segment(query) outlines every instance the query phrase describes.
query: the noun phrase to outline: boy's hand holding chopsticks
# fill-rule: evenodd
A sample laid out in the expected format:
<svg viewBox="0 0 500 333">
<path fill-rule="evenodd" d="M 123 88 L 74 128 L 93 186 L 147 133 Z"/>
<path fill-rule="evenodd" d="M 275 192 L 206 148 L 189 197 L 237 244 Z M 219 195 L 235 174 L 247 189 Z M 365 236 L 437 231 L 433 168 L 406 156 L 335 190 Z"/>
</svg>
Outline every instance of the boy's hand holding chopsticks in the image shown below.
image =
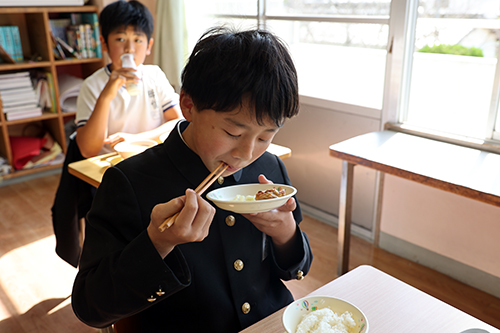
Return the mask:
<svg viewBox="0 0 500 333">
<path fill-rule="evenodd" d="M 222 162 L 194 191 L 190 189 L 186 190 L 185 196 L 176 198 L 166 203 L 156 205 L 151 214 L 151 221 L 148 227 L 148 234 L 155 247 L 163 258 L 178 244 L 201 241 L 208 236 L 208 232 L 215 213 L 215 208 L 205 200 L 201 196 L 210 186 L 229 166 Z M 164 233 L 165 229 L 170 229 L 170 232 Z M 173 226 L 175 221 L 175 229 Z"/>
<path fill-rule="evenodd" d="M 203 181 L 194 191 L 200 195 L 203 194 L 213 183 L 217 179 L 221 176 L 228 167 L 228 165 L 222 162 L 221 162 L 219 166 L 206 177 Z M 162 233 L 166 229 L 170 228 L 175 221 L 179 213 L 178 213 L 168 218 L 165 222 L 160 225 L 159 229 Z"/>
<path fill-rule="evenodd" d="M 156 205 L 153 209 L 151 215 L 151 222 L 147 229 L 148 234 L 153 244 L 163 259 L 175 246 L 180 244 L 203 241 L 208 235 L 209 229 L 215 214 L 215 208 L 192 189 L 187 189 L 185 195 L 174 199 L 166 203 Z M 169 232 L 161 232 L 158 227 L 169 217 L 178 212 L 175 225 L 169 228 Z"/>
</svg>

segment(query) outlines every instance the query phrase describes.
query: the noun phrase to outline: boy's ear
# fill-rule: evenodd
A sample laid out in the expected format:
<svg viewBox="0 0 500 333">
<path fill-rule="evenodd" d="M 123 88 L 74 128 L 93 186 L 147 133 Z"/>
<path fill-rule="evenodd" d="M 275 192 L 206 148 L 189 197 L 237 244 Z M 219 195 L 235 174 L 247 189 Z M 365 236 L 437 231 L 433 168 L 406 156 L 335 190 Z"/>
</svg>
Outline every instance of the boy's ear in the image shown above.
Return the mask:
<svg viewBox="0 0 500 333">
<path fill-rule="evenodd" d="M 148 45 L 148 47 L 146 51 L 146 55 L 150 55 L 151 53 L 152 47 L 154 43 L 154 39 L 152 38 L 150 38 Z"/>
<path fill-rule="evenodd" d="M 181 91 L 180 96 L 180 104 L 179 102 L 184 117 L 187 121 L 191 122 L 192 120 L 192 115 L 195 110 L 194 105 L 194 104 L 191 97 L 183 91 Z"/>
<path fill-rule="evenodd" d="M 107 44 L 106 43 L 103 36 L 101 35 L 99 36 L 101 45 L 102 52 L 108 52 Z"/>
</svg>

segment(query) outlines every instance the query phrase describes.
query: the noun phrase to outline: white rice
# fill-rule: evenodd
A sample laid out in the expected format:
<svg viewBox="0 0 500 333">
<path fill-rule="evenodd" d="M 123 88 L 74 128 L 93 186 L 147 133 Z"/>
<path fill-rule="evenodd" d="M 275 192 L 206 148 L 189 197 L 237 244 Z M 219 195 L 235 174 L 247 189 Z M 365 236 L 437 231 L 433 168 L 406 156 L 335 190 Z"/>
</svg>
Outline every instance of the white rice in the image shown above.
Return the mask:
<svg viewBox="0 0 500 333">
<path fill-rule="evenodd" d="M 255 195 L 250 195 L 244 196 L 246 195 L 239 195 L 239 194 L 231 201 L 255 201 Z"/>
<path fill-rule="evenodd" d="M 340 315 L 328 308 L 323 308 L 309 313 L 302 319 L 297 328 L 296 333 L 355 333 L 356 324 L 351 313 L 347 311 Z"/>
</svg>

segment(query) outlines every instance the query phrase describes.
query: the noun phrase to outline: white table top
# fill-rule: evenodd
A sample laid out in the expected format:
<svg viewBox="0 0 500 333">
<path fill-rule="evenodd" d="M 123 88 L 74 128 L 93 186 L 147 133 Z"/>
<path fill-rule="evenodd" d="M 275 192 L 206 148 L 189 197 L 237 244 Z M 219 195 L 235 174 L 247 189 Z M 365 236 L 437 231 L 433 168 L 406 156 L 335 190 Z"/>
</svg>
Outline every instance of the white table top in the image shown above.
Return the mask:
<svg viewBox="0 0 500 333">
<path fill-rule="evenodd" d="M 371 266 L 363 265 L 352 270 L 313 292 L 309 295 L 327 295 L 343 299 L 357 306 L 366 315 L 369 325 L 369 333 L 469 333 L 500 333 L 499 330 L 411 286 Z M 276 332 L 281 333 L 285 332 L 281 323 L 283 309 L 242 331 L 246 333 Z M 477 331 L 467 331 L 475 328 Z"/>
<path fill-rule="evenodd" d="M 370 168 L 425 184 L 487 203 L 500 206 L 500 155 L 475 149 L 388 130 L 361 135 L 330 146 L 330 155 L 347 161 L 351 163 L 362 165 Z"/>
</svg>

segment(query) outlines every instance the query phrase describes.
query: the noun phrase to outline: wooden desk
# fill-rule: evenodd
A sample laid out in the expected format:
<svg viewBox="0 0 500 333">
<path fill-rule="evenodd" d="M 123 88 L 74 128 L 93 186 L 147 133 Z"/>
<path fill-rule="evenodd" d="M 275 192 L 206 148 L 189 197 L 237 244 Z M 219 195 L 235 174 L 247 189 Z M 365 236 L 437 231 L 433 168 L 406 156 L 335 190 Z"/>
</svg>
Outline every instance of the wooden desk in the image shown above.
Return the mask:
<svg viewBox="0 0 500 333">
<path fill-rule="evenodd" d="M 330 155 L 342 159 L 342 170 L 340 196 L 338 240 L 338 275 L 348 272 L 349 246 L 353 183 L 353 169 L 355 165 L 362 165 L 382 172 L 381 177 L 386 173 L 400 177 L 500 207 L 500 155 L 402 133 L 387 130 L 361 135 L 330 146 Z M 378 223 L 375 236 L 378 237 Z"/>
<path fill-rule="evenodd" d="M 385 273 L 370 266 L 360 266 L 309 294 L 312 295 L 326 295 L 343 299 L 357 306 L 366 315 L 369 326 L 369 333 L 429 333 L 434 332 L 461 333 L 471 329 L 480 329 L 469 333 L 500 333 L 499 330 L 433 297 Z M 281 321 L 284 308 L 242 331 L 242 333 L 283 333 L 284 331 Z"/>
<path fill-rule="evenodd" d="M 103 175 L 106 170 L 110 165 L 109 158 L 117 154 L 113 153 L 110 153 L 108 154 L 102 155 L 69 164 L 68 167 L 69 173 L 96 187 L 100 185 Z M 279 156 L 282 160 L 291 157 L 291 149 L 286 147 L 275 144 L 271 144 L 267 151 Z"/>
</svg>

